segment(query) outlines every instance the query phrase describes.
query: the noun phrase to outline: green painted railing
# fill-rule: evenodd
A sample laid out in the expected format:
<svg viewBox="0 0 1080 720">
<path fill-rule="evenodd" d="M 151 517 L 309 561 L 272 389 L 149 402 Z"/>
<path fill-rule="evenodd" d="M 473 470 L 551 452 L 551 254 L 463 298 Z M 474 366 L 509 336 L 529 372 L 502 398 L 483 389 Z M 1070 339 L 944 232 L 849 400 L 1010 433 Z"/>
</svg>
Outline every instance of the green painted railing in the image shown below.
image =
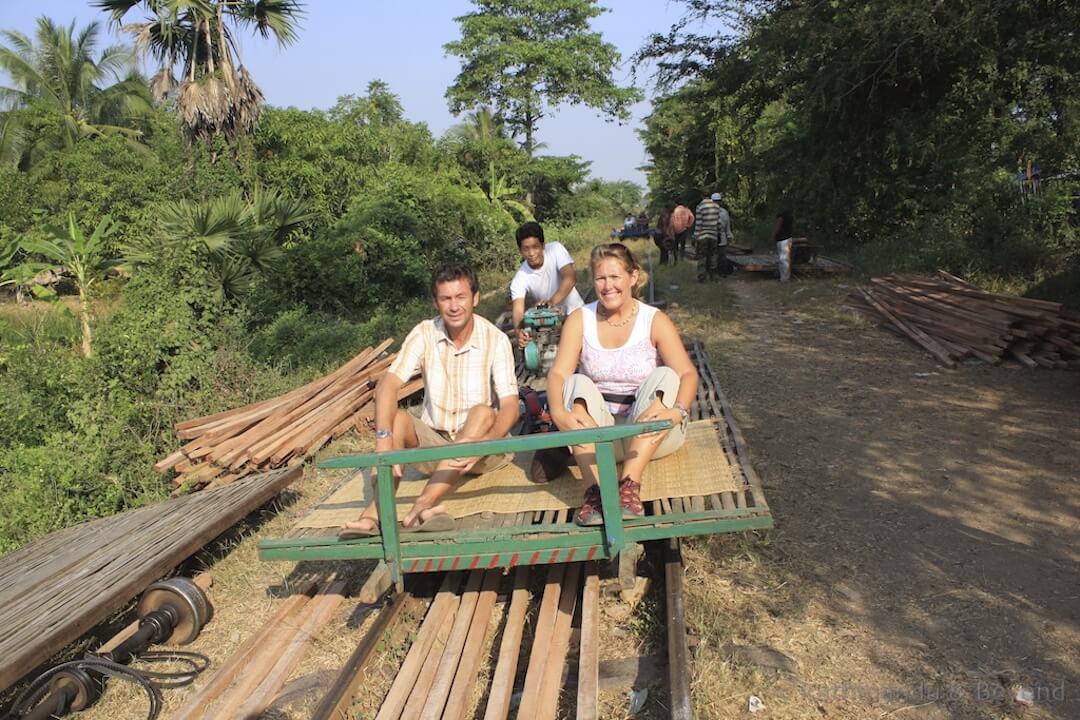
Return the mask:
<svg viewBox="0 0 1080 720">
<path fill-rule="evenodd" d="M 541 449 L 595 443 L 607 443 L 645 433 L 670 429 L 671 421 L 653 421 L 647 422 L 569 431 L 542 433 L 489 440 L 432 447 L 395 450 L 377 453 L 346 455 L 319 461 L 319 468 L 332 469 L 374 467 L 382 465 L 434 462 L 445 459 L 535 451 Z"/>
<path fill-rule="evenodd" d="M 342 456 L 321 461 L 318 466 L 325 469 L 376 468 L 377 486 L 376 502 L 381 531 L 382 556 L 389 568 L 394 581 L 400 585 L 402 578 L 401 562 L 403 557 L 396 517 L 392 466 L 396 464 L 413 464 L 458 458 L 535 451 L 548 448 L 595 444 L 597 465 L 602 505 L 608 508 L 619 508 L 617 469 L 613 445 L 615 441 L 645 433 L 660 432 L 671 428 L 670 421 L 652 421 L 617 426 L 545 433 L 431 447 Z M 605 556 L 613 557 L 626 545 L 626 533 L 620 512 L 604 513 Z M 392 518 L 391 522 L 384 522 L 383 518 Z"/>
</svg>

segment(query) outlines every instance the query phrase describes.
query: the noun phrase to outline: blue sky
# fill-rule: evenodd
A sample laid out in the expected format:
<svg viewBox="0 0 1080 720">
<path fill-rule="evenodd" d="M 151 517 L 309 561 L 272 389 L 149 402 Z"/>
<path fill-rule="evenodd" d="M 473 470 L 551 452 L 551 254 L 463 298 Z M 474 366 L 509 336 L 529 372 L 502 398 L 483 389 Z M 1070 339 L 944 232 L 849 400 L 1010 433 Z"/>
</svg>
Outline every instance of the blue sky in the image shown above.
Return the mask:
<svg viewBox="0 0 1080 720">
<path fill-rule="evenodd" d="M 445 57 L 441 46 L 459 36 L 459 27 L 453 20 L 473 8 L 467 0 L 413 0 L 407 3 L 366 0 L 309 0 L 298 43 L 284 50 L 256 36 L 241 37 L 241 56 L 271 105 L 305 108 L 329 108 L 341 94 L 362 94 L 370 79 L 383 79 L 401 99 L 409 120 L 426 122 L 437 136 L 457 121 L 448 111 L 444 94 L 459 70 L 458 59 Z M 623 125 L 603 121 L 590 108 L 566 106 L 541 121 L 537 138 L 548 145 L 545 154 L 576 154 L 592 162 L 592 176 L 611 180 L 628 179 L 645 186 L 644 174 L 636 169 L 648 159 L 635 132 L 651 108 L 647 100 L 632 107 L 633 121 Z M 648 33 L 666 31 L 682 14 L 684 5 L 666 0 L 603 0 L 600 4 L 612 10 L 593 21 L 593 27 L 620 50 L 625 64 L 615 77 L 620 84 L 630 83 L 628 59 L 642 44 Z M 79 27 L 93 19 L 107 20 L 106 14 L 91 7 L 88 0 L 0 0 L 0 28 L 32 33 L 35 18 L 43 14 L 65 23 L 77 18 Z M 138 11 L 131 12 L 126 21 L 139 21 Z"/>
</svg>

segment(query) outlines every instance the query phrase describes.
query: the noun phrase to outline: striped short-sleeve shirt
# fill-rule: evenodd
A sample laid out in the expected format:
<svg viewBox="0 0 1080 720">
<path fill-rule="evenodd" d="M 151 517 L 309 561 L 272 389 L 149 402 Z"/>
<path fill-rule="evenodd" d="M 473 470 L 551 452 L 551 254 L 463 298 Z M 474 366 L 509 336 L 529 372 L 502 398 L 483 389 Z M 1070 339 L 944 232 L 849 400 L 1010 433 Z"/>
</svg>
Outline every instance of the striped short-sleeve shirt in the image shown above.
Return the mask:
<svg viewBox="0 0 1080 720">
<path fill-rule="evenodd" d="M 464 424 L 470 409 L 477 405 L 495 406 L 498 398 L 518 396 L 512 348 L 507 336 L 485 318 L 474 314 L 474 326 L 468 342 L 459 350 L 447 334 L 441 317 L 421 322 L 408 335 L 388 371 L 405 383 L 419 371 L 423 377 L 425 388 L 424 404 L 421 420 L 432 428 L 447 432 L 452 440 Z"/>
<path fill-rule="evenodd" d="M 730 216 L 727 210 L 713 200 L 706 198 L 700 202 L 695 211 L 695 239 L 711 242 L 717 242 L 721 245 L 727 245 L 731 238 Z"/>
</svg>

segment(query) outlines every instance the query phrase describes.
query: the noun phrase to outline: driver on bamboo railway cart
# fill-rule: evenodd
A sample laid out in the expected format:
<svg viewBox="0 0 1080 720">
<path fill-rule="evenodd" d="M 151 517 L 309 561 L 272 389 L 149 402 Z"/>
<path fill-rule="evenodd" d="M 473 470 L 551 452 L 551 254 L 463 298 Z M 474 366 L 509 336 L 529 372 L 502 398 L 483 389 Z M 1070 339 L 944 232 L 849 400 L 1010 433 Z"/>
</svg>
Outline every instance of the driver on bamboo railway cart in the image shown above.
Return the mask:
<svg viewBox="0 0 1080 720">
<path fill-rule="evenodd" d="M 379 382 L 375 396 L 376 451 L 434 446 L 507 437 L 518 417 L 519 406 L 512 348 L 508 337 L 487 320 L 473 312 L 479 300 L 479 285 L 475 271 L 468 266 L 452 264 L 439 267 L 432 275 L 431 290 L 438 317 L 421 322 L 409 333 L 393 362 Z M 464 473 L 479 474 L 496 469 L 512 461 L 512 454 L 444 460 L 437 463 L 419 463 L 415 467 L 431 478 L 402 523 L 405 531 L 443 531 L 453 529 L 454 521 L 440 502 Z M 397 405 L 398 390 L 418 371 L 422 373 L 425 391 L 422 409 L 419 419 Z M 376 506 L 373 501 L 356 521 L 346 522 L 338 536 L 344 539 L 379 535 Z M 403 475 L 400 464 L 393 467 L 395 482 Z"/>
<path fill-rule="evenodd" d="M 619 242 L 594 247 L 590 262 L 598 300 L 569 315 L 564 326 L 556 358 L 547 379 L 552 419 L 561 431 L 655 420 L 671 420 L 672 430 L 639 436 L 613 443 L 617 462 L 623 462 L 619 490 L 622 516 L 639 517 L 645 513 L 639 496 L 642 475 L 649 460 L 675 452 L 685 441 L 689 407 L 695 398 L 700 378 L 671 319 L 661 311 L 638 300 L 635 296 L 647 278 L 628 248 Z M 575 521 L 588 526 L 603 523 L 594 445 L 581 445 L 570 448 L 589 487 Z M 561 405 L 552 399 L 562 397 Z"/>
</svg>

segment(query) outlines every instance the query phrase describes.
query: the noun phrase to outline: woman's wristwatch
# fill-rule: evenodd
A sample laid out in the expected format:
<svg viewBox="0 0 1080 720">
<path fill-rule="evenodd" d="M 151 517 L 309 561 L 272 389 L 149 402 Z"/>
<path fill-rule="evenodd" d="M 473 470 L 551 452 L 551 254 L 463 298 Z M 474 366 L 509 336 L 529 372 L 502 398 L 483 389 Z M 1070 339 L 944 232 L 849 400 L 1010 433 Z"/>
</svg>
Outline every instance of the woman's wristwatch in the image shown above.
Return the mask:
<svg viewBox="0 0 1080 720">
<path fill-rule="evenodd" d="M 682 418 L 682 423 L 687 423 L 689 418 L 690 411 L 686 406 L 679 402 L 675 402 L 673 405 L 673 409 L 676 409 L 680 414 Z"/>
</svg>

